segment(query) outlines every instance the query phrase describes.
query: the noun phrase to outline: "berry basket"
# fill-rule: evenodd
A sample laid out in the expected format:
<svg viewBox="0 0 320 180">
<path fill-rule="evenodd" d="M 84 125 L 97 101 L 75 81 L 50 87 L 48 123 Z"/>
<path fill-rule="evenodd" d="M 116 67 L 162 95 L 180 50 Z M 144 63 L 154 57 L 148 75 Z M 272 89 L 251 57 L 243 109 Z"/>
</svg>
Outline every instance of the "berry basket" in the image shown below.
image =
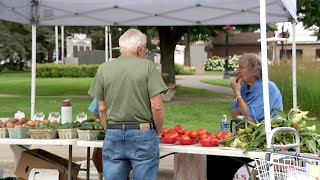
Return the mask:
<svg viewBox="0 0 320 180">
<path fill-rule="evenodd" d="M 197 139 L 185 139 L 179 138 L 177 139 L 180 145 L 191 145 L 197 142 Z"/>
<path fill-rule="evenodd" d="M 70 129 L 57 129 L 59 138 L 62 139 L 73 139 L 78 138 L 78 131 L 77 133 L 78 128 L 72 128 Z"/>
<path fill-rule="evenodd" d="M 205 147 L 210 147 L 215 146 L 219 144 L 219 141 L 217 140 L 198 140 L 201 145 Z"/>
<path fill-rule="evenodd" d="M 7 128 L 0 128 L 0 138 L 8 138 L 9 137 Z"/>
<path fill-rule="evenodd" d="M 176 138 L 162 137 L 161 140 L 162 143 L 167 144 L 174 144 L 177 140 L 177 138 Z"/>
<path fill-rule="evenodd" d="M 83 140 L 88 141 L 98 140 L 99 134 L 103 132 L 103 130 L 77 130 L 79 138 L 79 140 Z"/>
<path fill-rule="evenodd" d="M 17 128 L 7 128 L 8 130 L 9 138 L 16 139 L 29 138 L 29 128 L 24 127 L 21 127 Z"/>
<path fill-rule="evenodd" d="M 55 129 L 30 129 L 29 132 L 30 138 L 35 139 L 56 139 L 57 137 L 57 130 Z"/>
</svg>

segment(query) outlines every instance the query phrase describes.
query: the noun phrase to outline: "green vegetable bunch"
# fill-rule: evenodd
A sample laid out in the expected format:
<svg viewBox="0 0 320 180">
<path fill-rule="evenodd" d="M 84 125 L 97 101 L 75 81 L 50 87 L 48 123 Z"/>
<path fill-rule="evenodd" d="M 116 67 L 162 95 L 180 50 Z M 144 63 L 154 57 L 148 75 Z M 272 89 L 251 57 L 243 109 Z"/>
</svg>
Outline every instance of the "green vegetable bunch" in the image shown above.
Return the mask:
<svg viewBox="0 0 320 180">
<path fill-rule="evenodd" d="M 309 111 L 302 111 L 298 108 L 293 108 L 289 111 L 288 115 L 283 112 L 279 110 L 275 109 L 279 114 L 271 119 L 271 128 L 284 127 L 292 127 L 296 129 L 299 133 L 300 137 L 300 148 L 302 152 L 320 153 L 320 135 L 316 133 L 316 127 L 315 125 L 307 127 L 305 122 L 311 119 L 307 117 Z M 244 153 L 249 151 L 256 150 L 264 150 L 267 148 L 266 139 L 265 124 L 264 120 L 259 123 L 255 123 L 248 121 L 248 127 L 245 129 L 238 129 L 237 136 L 227 139 L 219 141 L 223 143 L 227 146 L 243 149 Z M 279 133 L 275 136 L 273 144 L 289 144 L 295 142 L 294 136 L 290 133 L 284 133 Z"/>
<path fill-rule="evenodd" d="M 80 124 L 79 129 L 82 130 L 102 130 L 104 129 L 99 119 L 87 119 L 89 120 L 82 121 Z"/>
</svg>

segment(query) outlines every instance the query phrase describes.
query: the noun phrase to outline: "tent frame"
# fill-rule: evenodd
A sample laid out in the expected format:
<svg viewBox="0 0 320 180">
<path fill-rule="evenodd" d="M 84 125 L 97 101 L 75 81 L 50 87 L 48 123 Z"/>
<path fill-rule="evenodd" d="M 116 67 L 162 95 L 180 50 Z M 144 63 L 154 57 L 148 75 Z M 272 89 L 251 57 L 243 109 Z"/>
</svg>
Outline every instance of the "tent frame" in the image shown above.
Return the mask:
<svg viewBox="0 0 320 180">
<path fill-rule="evenodd" d="M 35 108 L 36 72 L 36 25 L 62 25 L 75 26 L 79 25 L 86 26 L 146 26 L 150 25 L 167 26 L 183 26 L 214 25 L 231 24 L 235 25 L 240 24 L 256 24 L 258 14 L 260 19 L 261 41 L 261 49 L 262 63 L 264 107 L 266 135 L 268 139 L 271 130 L 268 78 L 267 49 L 266 34 L 266 24 L 270 22 L 282 22 L 289 21 L 293 24 L 292 29 L 293 40 L 292 49 L 293 106 L 297 108 L 296 63 L 296 53 L 295 28 L 297 20 L 296 13 L 296 0 L 259 0 L 259 6 L 256 0 L 226 0 L 222 2 L 219 0 L 180 0 L 173 1 L 167 0 L 138 0 L 133 2 L 128 0 L 115 0 L 107 3 L 103 0 L 96 0 L 92 1 L 82 0 L 54 0 L 2 0 L 0 3 L 0 19 L 33 25 L 32 26 L 32 70 L 31 93 L 31 117 L 33 117 Z M 268 15 L 266 11 L 267 6 L 269 9 Z M 238 18 L 237 22 L 232 18 Z M 25 7 L 30 5 L 30 9 Z M 270 146 L 270 141 L 266 143 Z M 60 20 L 64 17 L 64 21 Z M 198 14 L 194 15 L 195 11 Z M 267 20 L 267 14 L 269 19 Z"/>
</svg>

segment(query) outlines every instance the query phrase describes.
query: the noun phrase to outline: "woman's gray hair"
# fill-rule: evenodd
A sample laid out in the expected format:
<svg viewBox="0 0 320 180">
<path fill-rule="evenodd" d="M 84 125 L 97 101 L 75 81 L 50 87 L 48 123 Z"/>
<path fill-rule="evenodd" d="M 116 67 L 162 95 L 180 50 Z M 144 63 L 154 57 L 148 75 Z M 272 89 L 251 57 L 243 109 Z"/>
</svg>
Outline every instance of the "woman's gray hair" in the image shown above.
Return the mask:
<svg viewBox="0 0 320 180">
<path fill-rule="evenodd" d="M 125 50 L 134 50 L 138 49 L 139 46 L 146 46 L 147 40 L 147 38 L 145 34 L 144 34 L 140 31 L 136 29 L 130 28 L 132 29 L 127 30 L 119 39 L 119 43 L 120 51 Z"/>
<path fill-rule="evenodd" d="M 240 61 L 245 63 L 249 69 L 249 70 L 255 74 L 256 79 L 261 79 L 262 77 L 262 73 L 261 58 L 260 56 L 254 53 L 244 53 L 239 59 L 239 63 Z"/>
</svg>

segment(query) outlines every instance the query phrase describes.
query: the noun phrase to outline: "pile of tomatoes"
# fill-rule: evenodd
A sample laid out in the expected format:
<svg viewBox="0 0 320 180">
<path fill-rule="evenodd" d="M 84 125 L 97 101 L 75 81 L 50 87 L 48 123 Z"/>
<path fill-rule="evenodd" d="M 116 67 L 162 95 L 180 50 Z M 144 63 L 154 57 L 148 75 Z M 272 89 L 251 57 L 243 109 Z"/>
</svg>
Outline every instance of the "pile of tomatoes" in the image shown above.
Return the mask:
<svg viewBox="0 0 320 180">
<path fill-rule="evenodd" d="M 211 142 L 208 146 L 218 145 L 220 140 L 227 138 L 231 138 L 232 137 L 232 133 L 228 131 L 221 133 L 222 132 L 211 133 L 205 128 L 200 128 L 197 130 L 193 130 L 185 129 L 182 124 L 177 124 L 174 128 L 170 128 L 164 127 L 163 130 L 162 134 L 162 138 L 161 138 L 163 143 L 172 144 L 176 142 L 176 140 L 188 141 L 193 142 L 199 142 L 204 146 L 209 143 L 205 143 L 207 142 Z"/>
</svg>

